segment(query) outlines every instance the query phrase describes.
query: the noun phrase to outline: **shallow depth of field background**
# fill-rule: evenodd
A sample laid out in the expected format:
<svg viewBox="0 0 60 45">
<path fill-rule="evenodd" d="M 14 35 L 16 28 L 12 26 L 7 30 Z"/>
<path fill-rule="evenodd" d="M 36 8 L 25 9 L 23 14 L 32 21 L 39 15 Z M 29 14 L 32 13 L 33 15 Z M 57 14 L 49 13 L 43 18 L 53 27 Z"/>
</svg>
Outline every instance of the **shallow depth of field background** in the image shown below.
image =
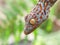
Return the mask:
<svg viewBox="0 0 60 45">
<path fill-rule="evenodd" d="M 55 3 L 53 7 L 51 7 L 49 17 L 44 23 L 39 26 L 41 27 L 38 27 L 35 31 L 30 34 L 26 36 L 25 34 L 24 36 L 23 30 L 24 32 L 24 27 L 25 23 L 24 19 L 27 14 L 30 13 L 30 12 L 34 6 L 38 3 L 38 0 L 0 0 L 0 45 L 60 45 L 60 0 L 59 0 Z"/>
</svg>

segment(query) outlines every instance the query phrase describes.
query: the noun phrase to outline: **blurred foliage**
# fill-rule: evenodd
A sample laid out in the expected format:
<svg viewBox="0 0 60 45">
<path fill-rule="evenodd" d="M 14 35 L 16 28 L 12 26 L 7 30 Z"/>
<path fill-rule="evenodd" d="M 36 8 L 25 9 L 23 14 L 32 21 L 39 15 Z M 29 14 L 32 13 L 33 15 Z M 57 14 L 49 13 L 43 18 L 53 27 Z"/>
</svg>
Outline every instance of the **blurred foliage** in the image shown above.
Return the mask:
<svg viewBox="0 0 60 45">
<path fill-rule="evenodd" d="M 2 20 L 4 26 L 0 26 L 0 37 L 1 39 L 6 40 L 9 38 L 10 35 L 13 34 L 15 39 L 15 42 L 17 42 L 21 40 L 20 36 L 21 36 L 21 33 L 24 31 L 24 24 L 26 23 L 24 22 L 24 17 L 25 17 L 26 13 L 29 13 L 33 6 L 37 4 L 37 0 L 6 0 L 5 2 L 6 2 L 6 4 L 5 7 L 0 7 L 1 8 L 1 10 L 4 14 L 6 16 L 7 19 L 6 20 Z M 43 36 L 50 33 L 49 32 L 52 32 L 52 28 L 53 28 L 53 22 L 51 21 L 51 18 L 49 18 L 40 26 L 40 28 L 37 28 L 33 33 L 34 34 L 34 41 L 33 41 L 33 45 L 46 45 L 45 42 L 44 42 L 42 37 L 38 37 L 38 35 L 43 35 Z M 54 14 L 54 9 L 56 9 L 53 7 L 51 8 L 51 11 L 50 14 L 52 16 Z M 38 30 L 36 31 L 36 30 Z M 45 30 L 43 31 L 43 30 Z M 53 8 L 54 8 L 54 9 Z M 27 37 L 26 38 L 27 38 Z M 27 39 L 26 40 L 27 40 Z"/>
</svg>

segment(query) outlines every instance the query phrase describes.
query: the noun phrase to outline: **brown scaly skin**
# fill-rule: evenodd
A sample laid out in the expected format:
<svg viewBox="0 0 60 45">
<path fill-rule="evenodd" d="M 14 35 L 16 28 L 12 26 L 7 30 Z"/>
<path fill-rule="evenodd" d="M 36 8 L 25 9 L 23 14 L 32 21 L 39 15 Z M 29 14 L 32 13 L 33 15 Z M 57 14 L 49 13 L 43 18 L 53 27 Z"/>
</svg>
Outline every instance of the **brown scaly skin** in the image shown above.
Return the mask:
<svg viewBox="0 0 60 45">
<path fill-rule="evenodd" d="M 50 6 L 51 8 L 53 4 L 54 6 L 54 3 L 58 0 L 39 0 L 38 4 L 36 5 L 30 13 L 31 14 L 28 14 L 25 18 L 25 27 L 24 34 L 28 35 L 29 34 L 32 32 L 38 27 L 48 18 Z"/>
</svg>

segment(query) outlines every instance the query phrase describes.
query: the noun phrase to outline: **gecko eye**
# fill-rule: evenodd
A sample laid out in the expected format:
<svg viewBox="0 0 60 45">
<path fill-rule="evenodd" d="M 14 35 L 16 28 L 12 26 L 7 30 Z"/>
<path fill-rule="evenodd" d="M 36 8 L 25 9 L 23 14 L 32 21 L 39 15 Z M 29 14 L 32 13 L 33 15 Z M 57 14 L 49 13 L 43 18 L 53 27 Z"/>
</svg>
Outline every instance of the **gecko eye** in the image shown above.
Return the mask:
<svg viewBox="0 0 60 45">
<path fill-rule="evenodd" d="M 35 19 L 31 19 L 30 22 L 30 24 L 34 25 L 36 23 Z"/>
</svg>

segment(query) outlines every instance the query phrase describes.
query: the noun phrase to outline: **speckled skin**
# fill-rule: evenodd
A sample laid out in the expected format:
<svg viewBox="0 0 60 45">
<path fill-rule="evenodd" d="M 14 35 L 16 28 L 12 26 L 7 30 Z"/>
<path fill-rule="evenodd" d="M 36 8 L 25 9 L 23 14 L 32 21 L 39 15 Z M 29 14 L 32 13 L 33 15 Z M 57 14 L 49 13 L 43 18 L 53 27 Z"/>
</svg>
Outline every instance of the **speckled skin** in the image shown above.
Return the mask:
<svg viewBox="0 0 60 45">
<path fill-rule="evenodd" d="M 24 32 L 26 35 L 29 34 L 42 24 L 48 17 L 50 7 L 58 0 L 39 0 L 38 4 L 36 5 L 30 13 L 31 14 L 28 14 L 25 18 L 25 28 Z M 35 19 L 36 22 L 33 26 L 30 22 L 31 18 L 32 19 Z"/>
</svg>

